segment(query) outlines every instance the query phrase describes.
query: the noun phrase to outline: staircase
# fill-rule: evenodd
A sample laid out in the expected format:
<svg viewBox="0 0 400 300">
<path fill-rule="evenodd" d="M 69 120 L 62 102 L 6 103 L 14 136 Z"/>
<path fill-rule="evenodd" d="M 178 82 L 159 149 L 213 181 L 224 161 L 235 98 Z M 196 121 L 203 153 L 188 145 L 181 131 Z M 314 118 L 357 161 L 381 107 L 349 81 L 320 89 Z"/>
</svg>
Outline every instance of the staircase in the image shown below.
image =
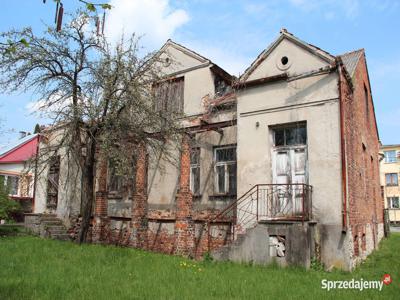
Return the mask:
<svg viewBox="0 0 400 300">
<path fill-rule="evenodd" d="M 309 223 L 312 219 L 312 186 L 305 184 L 300 183 L 296 184 L 258 184 L 254 186 L 216 215 L 211 217 L 207 222 L 208 232 L 208 250 L 215 259 L 223 260 L 265 262 L 269 260 L 269 252 L 270 244 L 269 237 L 274 240 L 283 236 L 293 236 L 293 232 L 303 239 L 303 230 L 308 231 Z M 227 236 L 224 240 L 225 245 L 221 247 L 220 239 L 222 235 L 218 233 L 218 226 L 228 226 Z M 214 227 L 217 231 L 217 233 L 212 233 Z M 305 240 L 308 235 L 304 235 Z"/>
<path fill-rule="evenodd" d="M 250 262 L 257 264 L 264 264 L 270 261 L 269 254 L 268 250 L 269 244 L 268 236 L 265 235 L 265 228 L 259 226 L 247 229 L 244 233 L 238 233 L 233 241 L 229 244 L 227 244 L 220 248 L 211 252 L 212 257 L 217 260 L 221 261 Z"/>
<path fill-rule="evenodd" d="M 39 218 L 39 224 L 40 222 L 39 229 L 40 227 L 39 233 L 41 237 L 52 238 L 50 239 L 66 240 L 70 240 L 70 237 L 67 232 L 67 228 L 64 226 L 62 221 L 54 214 L 42 214 Z"/>
</svg>

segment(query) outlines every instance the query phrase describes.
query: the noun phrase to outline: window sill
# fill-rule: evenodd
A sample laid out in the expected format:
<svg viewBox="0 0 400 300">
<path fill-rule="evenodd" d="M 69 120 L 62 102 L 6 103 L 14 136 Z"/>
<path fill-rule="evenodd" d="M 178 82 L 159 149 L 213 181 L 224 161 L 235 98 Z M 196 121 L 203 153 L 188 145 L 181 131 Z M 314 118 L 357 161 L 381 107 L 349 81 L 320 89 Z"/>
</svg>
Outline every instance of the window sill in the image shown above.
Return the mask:
<svg viewBox="0 0 400 300">
<path fill-rule="evenodd" d="M 110 199 L 122 199 L 123 197 L 121 193 L 117 192 L 108 192 L 107 194 L 107 198 Z"/>
<path fill-rule="evenodd" d="M 209 195 L 209 200 L 227 200 L 236 199 L 237 195 L 235 194 L 215 194 L 213 195 Z"/>
</svg>

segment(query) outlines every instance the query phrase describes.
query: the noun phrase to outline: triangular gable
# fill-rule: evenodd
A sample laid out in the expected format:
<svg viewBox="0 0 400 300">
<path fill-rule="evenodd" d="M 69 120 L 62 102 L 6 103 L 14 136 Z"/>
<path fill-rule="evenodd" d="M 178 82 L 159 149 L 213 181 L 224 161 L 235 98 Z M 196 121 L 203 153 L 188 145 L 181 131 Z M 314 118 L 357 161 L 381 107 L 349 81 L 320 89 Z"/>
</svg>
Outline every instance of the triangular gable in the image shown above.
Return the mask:
<svg viewBox="0 0 400 300">
<path fill-rule="evenodd" d="M 194 68 L 200 66 L 205 66 L 211 64 L 210 60 L 191 50 L 169 39 L 161 48 L 158 53 L 160 61 L 163 62 L 161 66 L 161 71 L 166 74 L 171 74 L 181 72 L 188 69 Z"/>
<path fill-rule="evenodd" d="M 244 74 L 240 76 L 240 81 L 246 81 L 250 76 L 263 62 L 275 49 L 284 39 L 291 41 L 291 42 L 329 64 L 333 64 L 335 61 L 335 57 L 327 52 L 317 47 L 307 43 L 294 36 L 294 35 L 286 31 L 286 29 L 282 29 L 278 38 L 263 51 L 259 55 L 253 63 L 245 70 Z"/>
<path fill-rule="evenodd" d="M 167 41 L 162 47 L 159 51 L 160 52 L 164 52 L 166 51 L 168 47 L 172 47 L 181 52 L 197 60 L 201 63 L 210 62 L 210 60 L 192 50 L 187 48 L 182 45 L 175 42 L 170 39 L 167 40 Z"/>
<path fill-rule="evenodd" d="M 28 160 L 36 154 L 38 141 L 38 134 L 33 134 L 35 135 L 30 135 L 20 140 L 16 143 L 6 148 L 0 155 L 0 163 L 10 163 L 23 162 Z"/>
</svg>

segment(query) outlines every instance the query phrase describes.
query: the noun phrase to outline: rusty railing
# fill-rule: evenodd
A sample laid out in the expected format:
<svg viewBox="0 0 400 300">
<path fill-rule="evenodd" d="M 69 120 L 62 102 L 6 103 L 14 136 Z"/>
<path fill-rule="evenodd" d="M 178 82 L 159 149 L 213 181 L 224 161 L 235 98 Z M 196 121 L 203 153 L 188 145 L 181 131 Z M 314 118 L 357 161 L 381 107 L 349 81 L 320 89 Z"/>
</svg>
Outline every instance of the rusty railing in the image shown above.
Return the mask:
<svg viewBox="0 0 400 300">
<path fill-rule="evenodd" d="M 235 240 L 237 233 L 241 233 L 248 229 L 256 226 L 258 222 L 267 221 L 309 221 L 312 217 L 312 186 L 305 184 L 257 184 L 228 206 L 216 215 L 210 218 L 207 223 L 208 229 L 208 249 L 211 250 L 212 236 L 212 227 L 216 225 L 222 225 L 229 226 L 229 241 Z"/>
</svg>

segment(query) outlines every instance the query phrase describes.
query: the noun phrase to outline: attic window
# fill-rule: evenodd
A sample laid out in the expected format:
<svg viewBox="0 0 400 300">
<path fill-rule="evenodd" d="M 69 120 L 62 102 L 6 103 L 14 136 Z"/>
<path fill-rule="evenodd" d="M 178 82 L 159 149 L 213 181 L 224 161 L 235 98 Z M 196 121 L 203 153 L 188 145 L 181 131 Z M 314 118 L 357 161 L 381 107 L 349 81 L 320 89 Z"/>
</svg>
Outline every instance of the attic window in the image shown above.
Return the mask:
<svg viewBox="0 0 400 300">
<path fill-rule="evenodd" d="M 171 64 L 171 61 L 169 57 L 166 57 L 164 61 L 164 66 L 167 67 Z"/>
<path fill-rule="evenodd" d="M 276 58 L 276 64 L 277 68 L 283 71 L 289 69 L 292 64 L 292 60 L 289 60 L 288 56 L 284 55 L 280 56 L 281 55 L 277 55 Z"/>
</svg>

